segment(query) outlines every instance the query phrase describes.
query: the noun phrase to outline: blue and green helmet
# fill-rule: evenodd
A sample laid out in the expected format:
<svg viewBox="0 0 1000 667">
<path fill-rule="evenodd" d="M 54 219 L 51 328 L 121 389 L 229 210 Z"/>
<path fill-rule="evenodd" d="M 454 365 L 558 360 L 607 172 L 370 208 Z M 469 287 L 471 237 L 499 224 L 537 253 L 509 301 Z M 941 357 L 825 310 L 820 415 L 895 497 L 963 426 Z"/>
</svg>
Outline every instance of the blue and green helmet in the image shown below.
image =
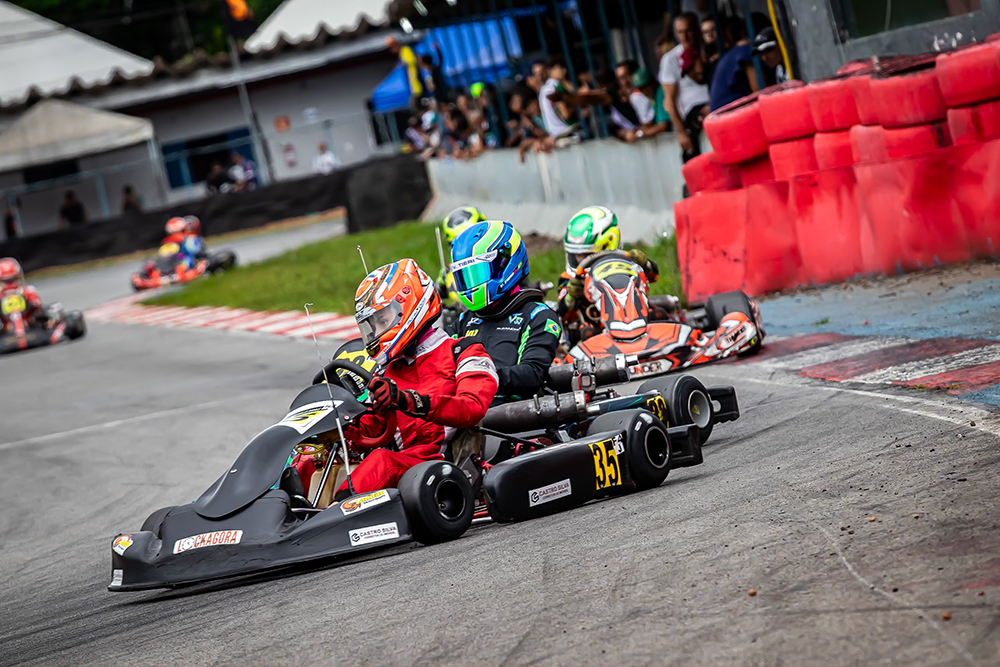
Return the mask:
<svg viewBox="0 0 1000 667">
<path fill-rule="evenodd" d="M 526 249 L 520 235 L 510 223 L 498 221 L 478 222 L 465 229 L 452 243 L 452 261 L 450 268 L 455 280 L 459 299 L 471 311 L 481 310 L 508 294 L 529 274 L 529 263 Z"/>
</svg>

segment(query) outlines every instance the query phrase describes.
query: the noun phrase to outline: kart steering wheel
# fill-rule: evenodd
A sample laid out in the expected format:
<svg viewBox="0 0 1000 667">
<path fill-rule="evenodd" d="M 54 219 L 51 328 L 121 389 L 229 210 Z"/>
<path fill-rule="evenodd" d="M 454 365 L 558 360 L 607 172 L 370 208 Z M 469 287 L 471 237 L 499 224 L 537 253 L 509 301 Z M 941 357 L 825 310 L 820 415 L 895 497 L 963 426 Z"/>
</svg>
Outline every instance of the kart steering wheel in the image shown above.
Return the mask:
<svg viewBox="0 0 1000 667">
<path fill-rule="evenodd" d="M 354 387 L 345 385 L 343 379 L 334 371 L 339 370 L 343 370 L 354 373 L 360 377 L 365 381 L 366 385 L 371 382 L 373 378 L 373 374 L 361 366 L 345 359 L 333 359 L 319 372 L 313 377 L 312 384 L 314 385 L 323 383 L 327 378 L 332 379 L 347 390 L 353 393 Z"/>
</svg>

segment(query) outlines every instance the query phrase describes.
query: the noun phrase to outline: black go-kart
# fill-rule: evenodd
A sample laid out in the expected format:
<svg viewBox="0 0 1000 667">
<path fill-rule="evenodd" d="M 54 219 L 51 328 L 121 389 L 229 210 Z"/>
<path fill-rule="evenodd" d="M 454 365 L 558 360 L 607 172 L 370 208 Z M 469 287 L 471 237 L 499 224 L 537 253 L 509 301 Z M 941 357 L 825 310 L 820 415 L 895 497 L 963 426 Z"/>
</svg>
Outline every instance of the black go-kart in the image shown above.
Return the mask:
<svg viewBox="0 0 1000 667">
<path fill-rule="evenodd" d="M 87 330 L 83 314 L 79 311 L 65 311 L 58 302 L 46 308 L 41 316 L 30 321 L 24 315 L 27 309 L 26 299 L 18 290 L 4 295 L 0 302 L 0 354 L 8 353 L 37 348 L 83 337 Z"/>
<path fill-rule="evenodd" d="M 342 428 L 370 409 L 358 398 L 372 375 L 367 369 L 343 358 L 335 358 L 309 387 L 297 396 L 285 417 L 252 439 L 231 467 L 193 503 L 151 513 L 138 532 L 119 535 L 112 544 L 112 592 L 168 587 L 254 572 L 388 546 L 412 540 L 431 545 L 463 536 L 482 507 L 481 518 L 502 522 L 526 520 L 570 509 L 596 498 L 657 487 L 674 468 L 702 464 L 701 439 L 716 423 L 739 418 L 735 392 L 731 387 L 707 389 L 688 375 L 646 381 L 637 394 L 619 396 L 599 384 L 629 380 L 628 360 L 611 358 L 565 365 L 550 372 L 551 394 L 492 408 L 483 423 L 454 439 L 445 460 L 423 462 L 406 471 L 397 488 L 352 495 L 338 502 L 328 500 L 355 458 L 344 444 Z M 327 464 L 314 475 L 309 498 L 289 458 L 295 452 L 327 454 Z M 366 445 L 391 446 L 396 426 L 390 424 L 380 442 Z M 487 459 L 486 437 L 495 441 L 490 463 Z"/>
</svg>

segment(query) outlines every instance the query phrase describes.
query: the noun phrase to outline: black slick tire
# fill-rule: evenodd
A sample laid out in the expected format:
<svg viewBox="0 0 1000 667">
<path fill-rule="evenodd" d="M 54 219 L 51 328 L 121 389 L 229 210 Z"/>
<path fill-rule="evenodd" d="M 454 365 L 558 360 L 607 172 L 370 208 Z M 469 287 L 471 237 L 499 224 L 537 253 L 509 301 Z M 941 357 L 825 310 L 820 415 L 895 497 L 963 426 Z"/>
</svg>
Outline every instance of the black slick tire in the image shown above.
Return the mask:
<svg viewBox="0 0 1000 667">
<path fill-rule="evenodd" d="M 78 311 L 72 311 L 65 316 L 66 325 L 65 332 L 67 339 L 74 340 L 80 338 L 86 335 L 87 329 L 83 314 Z"/>
<path fill-rule="evenodd" d="M 425 461 L 411 468 L 404 474 L 398 486 L 413 538 L 420 543 L 428 545 L 456 539 L 466 532 L 472 522 L 474 510 L 473 489 L 465 473 L 454 465 L 445 461 Z"/>
<path fill-rule="evenodd" d="M 714 428 L 714 407 L 706 387 L 696 378 L 690 375 L 680 374 L 651 379 L 640 385 L 637 394 L 654 390 L 658 390 L 666 403 L 668 416 L 667 420 L 670 427 L 696 424 L 699 428 L 700 442 L 703 444 L 707 442 Z"/>
</svg>

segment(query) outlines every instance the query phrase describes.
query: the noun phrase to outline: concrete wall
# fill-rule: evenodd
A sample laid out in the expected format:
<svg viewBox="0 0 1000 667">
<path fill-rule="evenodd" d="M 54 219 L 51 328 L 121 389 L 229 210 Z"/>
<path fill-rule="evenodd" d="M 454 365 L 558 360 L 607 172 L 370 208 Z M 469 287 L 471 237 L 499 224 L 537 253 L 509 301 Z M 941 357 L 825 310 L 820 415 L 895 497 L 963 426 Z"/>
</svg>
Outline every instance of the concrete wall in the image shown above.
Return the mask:
<svg viewBox="0 0 1000 667">
<path fill-rule="evenodd" d="M 860 38 L 841 40 L 829 0 L 784 0 L 793 21 L 801 72 L 796 72 L 796 77 L 808 81 L 833 75 L 840 66 L 847 61 L 874 56 L 907 55 L 936 51 L 946 51 L 967 43 L 984 40 L 989 34 L 1000 31 L 1000 0 L 980 0 L 980 11 Z"/>
<path fill-rule="evenodd" d="M 680 152 L 675 135 L 662 135 L 654 139 L 630 145 L 611 139 L 588 142 L 546 154 L 529 154 L 521 165 L 514 150 L 494 150 L 472 161 L 432 160 L 427 163 L 435 198 L 425 213 L 425 219 L 441 219 L 452 209 L 464 205 L 480 206 L 487 216 L 512 222 L 521 233 L 536 232 L 560 238 L 574 212 L 588 205 L 603 205 L 612 208 L 620 219 L 623 239 L 653 241 L 660 234 L 674 230 L 673 204 L 682 198 L 683 185 Z"/>
</svg>

